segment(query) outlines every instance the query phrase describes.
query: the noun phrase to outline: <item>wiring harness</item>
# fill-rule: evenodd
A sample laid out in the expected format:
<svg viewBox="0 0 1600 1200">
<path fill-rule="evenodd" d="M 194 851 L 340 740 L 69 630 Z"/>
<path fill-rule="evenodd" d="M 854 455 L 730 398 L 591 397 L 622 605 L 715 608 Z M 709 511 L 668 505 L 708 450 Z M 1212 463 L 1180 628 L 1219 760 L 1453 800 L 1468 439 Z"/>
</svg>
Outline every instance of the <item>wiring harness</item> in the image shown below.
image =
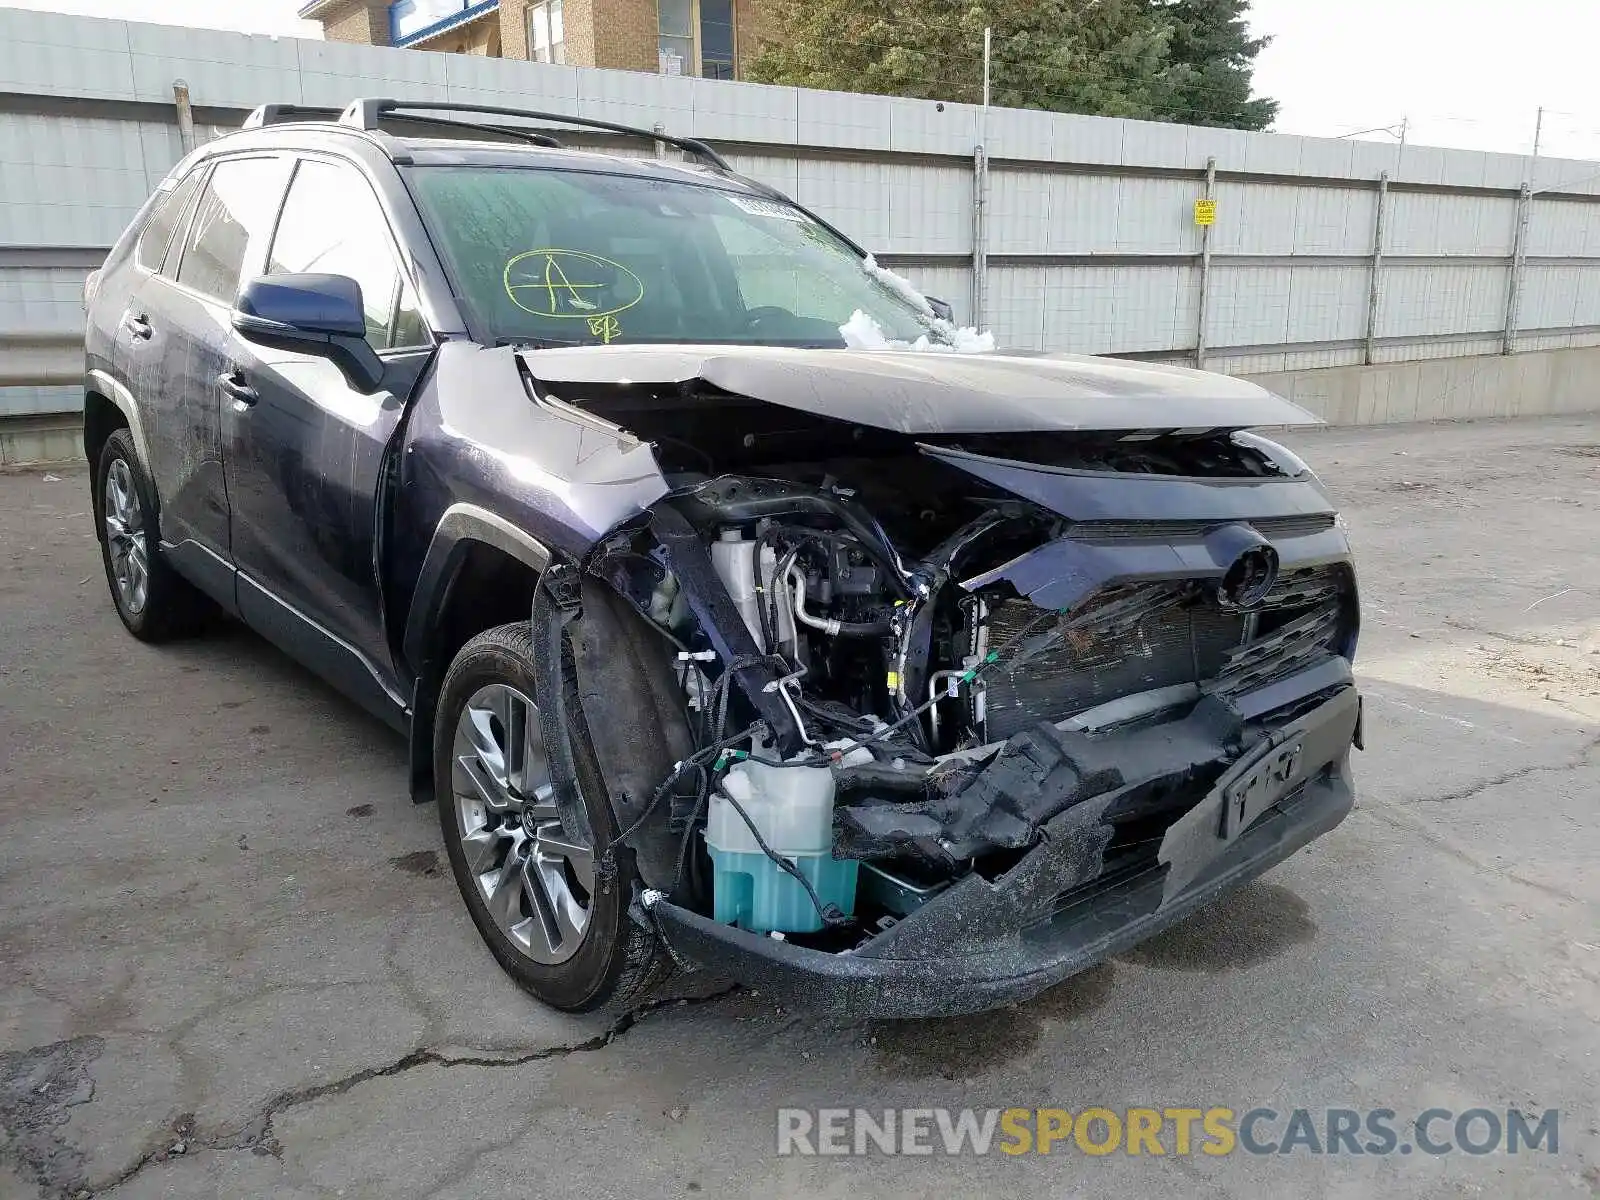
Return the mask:
<svg viewBox="0 0 1600 1200">
<path fill-rule="evenodd" d="M 694 778 L 694 801 L 683 831 L 674 878 L 667 894 L 675 894 L 682 882 L 697 826 L 709 802 L 711 790 L 731 765 L 746 760 L 777 768 L 832 768 L 854 751 L 886 742 L 946 697 L 938 694 L 891 723 L 880 725 L 870 733 L 785 760 L 772 758 L 741 747 L 743 743 L 760 744 L 768 729 L 759 721 L 732 735 L 725 735 L 732 679 L 738 670 L 774 660 L 787 666 L 777 655 L 758 655 L 735 660 L 714 680 L 703 706 L 711 715 L 709 743 L 679 763 L 657 787 L 645 810 L 607 846 L 597 863 L 597 875 L 606 879 L 614 878 L 616 848 L 626 844 L 644 827 L 683 778 Z M 824 903 L 798 866 L 772 849 L 745 808 L 727 792 L 722 794 L 749 830 L 758 847 L 771 862 L 802 885 L 826 928 L 854 925 L 854 918 L 841 913 L 836 906 Z M 1045 624 L 1058 621 L 1065 611 L 1045 611 L 1000 647 L 952 679 L 951 687 L 971 683 L 1007 659 L 1015 648 L 1031 654 L 1039 649 L 1030 640 L 1044 644 L 1060 636 L 1055 630 L 1036 639 L 1035 635 Z"/>
</svg>

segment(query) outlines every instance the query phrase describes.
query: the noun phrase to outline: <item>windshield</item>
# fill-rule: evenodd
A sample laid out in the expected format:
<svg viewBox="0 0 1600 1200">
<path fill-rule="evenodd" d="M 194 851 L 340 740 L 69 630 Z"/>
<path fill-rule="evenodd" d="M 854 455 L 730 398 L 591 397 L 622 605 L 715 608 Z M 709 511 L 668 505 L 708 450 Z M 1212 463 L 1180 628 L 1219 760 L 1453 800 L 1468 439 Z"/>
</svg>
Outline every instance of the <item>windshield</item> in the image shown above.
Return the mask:
<svg viewBox="0 0 1600 1200">
<path fill-rule="evenodd" d="M 543 345 L 662 342 L 844 346 L 840 328 L 864 312 L 890 340 L 946 339 L 936 319 L 868 268 L 850 246 L 789 203 L 679 181 L 565 170 L 444 166 L 410 168 L 410 185 L 454 278 L 456 293 L 495 342 Z"/>
</svg>

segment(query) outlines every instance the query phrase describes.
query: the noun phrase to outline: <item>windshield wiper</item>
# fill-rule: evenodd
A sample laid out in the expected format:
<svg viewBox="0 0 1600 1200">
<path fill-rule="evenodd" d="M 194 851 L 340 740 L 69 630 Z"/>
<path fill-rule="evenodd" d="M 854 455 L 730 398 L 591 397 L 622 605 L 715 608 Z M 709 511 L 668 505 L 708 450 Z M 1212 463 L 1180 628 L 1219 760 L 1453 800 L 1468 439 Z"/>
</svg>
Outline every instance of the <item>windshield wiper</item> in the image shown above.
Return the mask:
<svg viewBox="0 0 1600 1200">
<path fill-rule="evenodd" d="M 515 348 L 536 350 L 540 349 L 573 347 L 590 344 L 585 342 L 574 340 L 523 338 L 497 338 L 494 343 L 497 348 L 510 346 Z"/>
</svg>

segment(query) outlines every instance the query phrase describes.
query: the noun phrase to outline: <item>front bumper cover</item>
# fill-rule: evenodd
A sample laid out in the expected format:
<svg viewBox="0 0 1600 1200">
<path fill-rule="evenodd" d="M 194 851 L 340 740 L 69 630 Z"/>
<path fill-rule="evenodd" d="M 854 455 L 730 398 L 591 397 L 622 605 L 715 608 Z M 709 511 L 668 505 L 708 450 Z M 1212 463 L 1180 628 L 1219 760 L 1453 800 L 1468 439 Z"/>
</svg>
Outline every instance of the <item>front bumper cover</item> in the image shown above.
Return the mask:
<svg viewBox="0 0 1600 1200">
<path fill-rule="evenodd" d="M 1359 735 L 1362 700 L 1351 685 L 1271 733 L 1232 763 L 1199 802 L 1169 826 L 1154 862 L 1110 876 L 1101 876 L 1106 834 L 1101 819 L 1116 794 L 1078 803 L 1043 826 L 1041 843 L 993 881 L 971 873 L 894 926 L 848 953 L 828 953 L 725 925 L 661 899 L 648 912 L 678 957 L 749 984 L 769 987 L 805 1006 L 857 1016 L 888 1018 L 944 1016 L 975 1012 L 1021 1001 L 1140 942 L 1271 867 L 1340 823 L 1353 807 L 1348 751 Z M 1227 786 L 1267 748 L 1289 743 L 1301 740 L 1292 790 L 1231 839 L 1222 834 Z"/>
</svg>

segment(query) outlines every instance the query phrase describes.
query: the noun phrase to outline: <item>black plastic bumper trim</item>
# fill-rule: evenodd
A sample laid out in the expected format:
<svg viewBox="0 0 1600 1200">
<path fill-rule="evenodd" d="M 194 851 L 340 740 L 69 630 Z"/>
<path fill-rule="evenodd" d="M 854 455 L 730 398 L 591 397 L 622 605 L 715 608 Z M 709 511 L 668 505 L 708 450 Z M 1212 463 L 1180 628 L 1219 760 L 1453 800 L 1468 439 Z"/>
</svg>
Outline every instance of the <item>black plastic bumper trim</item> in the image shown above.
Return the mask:
<svg viewBox="0 0 1600 1200">
<path fill-rule="evenodd" d="M 1198 864 L 1188 848 L 1180 882 L 1174 875 L 1174 863 L 1164 862 L 1096 889 L 1079 889 L 1063 909 L 1021 916 L 1011 928 L 995 928 L 992 940 L 976 951 L 959 955 L 894 958 L 820 951 L 725 925 L 663 900 L 650 911 L 677 954 L 711 971 L 779 992 L 799 1005 L 850 1016 L 888 1018 L 947 1016 L 982 1011 L 1025 999 L 1141 942 L 1272 867 L 1338 825 L 1353 808 L 1348 749 L 1360 701 L 1350 688 L 1295 723 L 1324 752 L 1307 765 L 1308 779 L 1298 794 L 1270 809 L 1230 843 L 1218 842 L 1215 855 Z M 1219 783 L 1180 822 L 1191 831 L 1220 815 L 1223 789 Z M 920 911 L 936 908 L 965 889 L 953 888 Z M 1031 854 L 1052 854 L 1047 844 Z"/>
</svg>

